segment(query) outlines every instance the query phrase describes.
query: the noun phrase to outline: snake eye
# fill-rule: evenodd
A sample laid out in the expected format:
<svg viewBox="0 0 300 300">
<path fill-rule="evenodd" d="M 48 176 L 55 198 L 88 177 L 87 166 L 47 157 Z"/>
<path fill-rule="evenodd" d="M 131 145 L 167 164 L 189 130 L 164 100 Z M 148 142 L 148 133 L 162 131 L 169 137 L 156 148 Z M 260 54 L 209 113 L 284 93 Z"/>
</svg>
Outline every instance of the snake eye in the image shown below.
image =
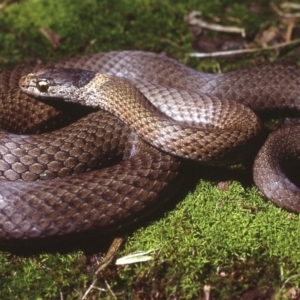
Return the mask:
<svg viewBox="0 0 300 300">
<path fill-rule="evenodd" d="M 37 83 L 37 87 L 40 92 L 47 92 L 49 87 L 49 85 L 47 81 L 45 80 L 39 80 Z"/>
</svg>

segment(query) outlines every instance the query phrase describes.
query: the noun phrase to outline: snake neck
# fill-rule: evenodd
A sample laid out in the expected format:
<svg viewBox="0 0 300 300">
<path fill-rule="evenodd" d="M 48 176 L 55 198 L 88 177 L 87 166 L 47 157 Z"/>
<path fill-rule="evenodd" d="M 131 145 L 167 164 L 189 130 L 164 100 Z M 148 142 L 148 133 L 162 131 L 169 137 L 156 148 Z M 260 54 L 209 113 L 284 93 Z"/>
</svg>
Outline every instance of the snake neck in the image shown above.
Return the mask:
<svg viewBox="0 0 300 300">
<path fill-rule="evenodd" d="M 180 157 L 204 162 L 209 161 L 217 157 L 222 153 L 230 152 L 232 148 L 240 146 L 241 139 L 237 138 L 229 148 L 225 150 L 226 146 L 225 140 L 229 138 L 232 134 L 231 132 L 226 133 L 225 129 L 220 135 L 219 146 L 214 148 L 209 151 L 204 150 L 204 144 L 216 142 L 215 133 L 198 127 L 188 126 L 177 122 L 160 111 L 135 87 L 125 80 L 119 78 L 101 74 L 96 74 L 93 80 L 82 88 L 75 89 L 69 100 L 97 108 L 103 109 L 117 116 L 142 138 L 152 145 L 170 154 Z M 238 136 L 235 132 L 233 135 Z M 249 134 L 245 132 L 243 134 Z"/>
</svg>

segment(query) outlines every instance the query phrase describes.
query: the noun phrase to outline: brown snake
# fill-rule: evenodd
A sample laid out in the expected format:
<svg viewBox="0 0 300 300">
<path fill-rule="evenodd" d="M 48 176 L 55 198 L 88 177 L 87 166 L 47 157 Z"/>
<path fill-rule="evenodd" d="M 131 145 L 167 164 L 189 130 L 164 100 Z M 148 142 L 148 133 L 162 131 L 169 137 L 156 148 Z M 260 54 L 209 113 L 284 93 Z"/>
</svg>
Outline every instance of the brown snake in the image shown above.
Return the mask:
<svg viewBox="0 0 300 300">
<path fill-rule="evenodd" d="M 7 239 L 39 238 L 95 229 L 105 232 L 124 226 L 158 206 L 162 199 L 170 197 L 172 189 L 181 178 L 181 168 L 184 163 L 177 156 L 214 164 L 230 159 L 249 146 L 260 130 L 260 123 L 254 113 L 240 102 L 259 112 L 268 109 L 297 109 L 300 70 L 293 66 L 263 66 L 232 73 L 215 75 L 196 72 L 164 56 L 151 53 L 123 51 L 85 56 L 55 63 L 54 67 L 79 68 L 126 78 L 139 89 L 141 93 L 122 80 L 118 79 L 111 80 L 104 76 L 96 78 L 94 73 L 72 71 L 61 84 L 71 83 L 69 91 L 77 91 L 91 83 L 102 80 L 102 90 L 95 86 L 91 94 L 76 98 L 79 102 L 88 101 L 94 106 L 100 106 L 93 95 L 101 93 L 101 99 L 111 99 L 110 94 L 114 94 L 114 102 L 107 109 L 119 117 L 100 111 L 78 121 L 66 128 L 50 133 L 29 136 L 1 133 L 0 154 L 3 160 L 0 164 L 0 175 L 4 180 L 0 182 L 0 237 Z M 30 134 L 42 125 L 40 131 L 52 129 L 47 121 L 50 117 L 58 125 L 66 116 L 53 108 L 20 92 L 18 82 L 21 76 L 40 68 L 19 66 L 12 70 L 3 72 L 0 77 L 2 125 L 5 129 Z M 277 182 L 267 181 L 268 175 L 263 172 L 275 161 L 270 153 L 270 147 L 265 146 L 255 162 L 254 179 L 263 192 L 278 205 L 293 211 L 300 212 L 299 193 L 290 181 L 277 174 L 278 164 L 272 170 Z M 144 103 L 130 101 L 116 110 L 116 105 L 124 96 L 124 87 L 127 95 L 136 95 Z M 294 141 L 298 126 L 285 128 L 284 136 Z M 116 158 L 123 159 L 120 163 L 97 171 L 92 170 Z M 41 92 L 45 91 L 45 73 L 39 82 Z M 57 180 L 44 180 L 24 183 L 19 180 L 33 181 L 39 179 L 51 179 L 56 176 L 62 177 Z M 289 191 L 289 199 L 285 198 L 280 191 L 281 186 L 284 191 Z M 142 142 L 139 135 L 154 146 Z M 289 156 L 297 156 L 293 147 Z M 158 151 L 156 146 L 173 155 Z M 279 158 L 283 155 L 271 148 Z M 282 146 L 285 157 L 288 150 Z M 136 112 L 127 109 L 135 106 Z M 151 105 L 142 94 L 152 101 Z M 80 174 L 84 169 L 90 172 Z M 127 127 L 119 118 L 128 123 Z M 143 115 L 143 120 L 135 117 Z M 74 171 L 79 174 L 69 176 Z M 15 117 L 19 111 L 19 118 Z"/>
</svg>

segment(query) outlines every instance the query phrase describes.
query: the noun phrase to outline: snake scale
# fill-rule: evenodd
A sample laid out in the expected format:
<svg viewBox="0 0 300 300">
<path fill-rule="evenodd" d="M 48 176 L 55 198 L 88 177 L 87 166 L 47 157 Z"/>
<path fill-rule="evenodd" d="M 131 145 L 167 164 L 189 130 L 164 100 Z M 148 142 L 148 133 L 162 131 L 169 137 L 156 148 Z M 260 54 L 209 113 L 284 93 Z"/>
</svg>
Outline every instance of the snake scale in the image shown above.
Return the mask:
<svg viewBox="0 0 300 300">
<path fill-rule="evenodd" d="M 260 113 L 266 110 L 299 110 L 299 96 L 300 70 L 297 66 L 274 65 L 256 67 L 240 71 L 217 75 L 197 72 L 163 55 L 137 51 L 120 51 L 83 56 L 51 64 L 50 74 L 48 66 L 30 66 L 20 65 L 0 75 L 1 125 L 5 130 L 22 134 L 1 132 L 0 193 L 0 239 L 15 239 L 41 238 L 95 229 L 105 232 L 117 229 L 140 218 L 158 206 L 178 189 L 186 158 L 209 164 L 223 164 L 229 161 L 242 159 L 261 131 L 261 122 L 253 111 Z M 285 176 L 281 166 L 284 160 L 298 159 L 300 147 L 297 142 L 300 132 L 299 126 L 288 126 L 271 134 L 256 159 L 254 169 L 254 181 L 267 197 L 279 206 L 295 212 L 300 212 L 299 191 L 295 184 Z M 62 98 L 108 110 L 90 111 L 90 114 L 59 130 L 53 130 L 66 122 L 71 122 L 69 115 L 52 103 L 37 100 L 19 90 L 19 79 L 26 75 L 20 82 L 20 87 L 25 90 L 28 79 L 34 88 L 38 85 L 38 95 L 51 91 L 54 98 Z M 80 117 L 81 106 L 65 106 L 65 110 L 72 110 Z M 120 77 L 112 79 L 97 72 Z M 101 100 L 108 100 L 103 107 Z M 26 74 L 35 72 L 32 78 Z"/>
</svg>

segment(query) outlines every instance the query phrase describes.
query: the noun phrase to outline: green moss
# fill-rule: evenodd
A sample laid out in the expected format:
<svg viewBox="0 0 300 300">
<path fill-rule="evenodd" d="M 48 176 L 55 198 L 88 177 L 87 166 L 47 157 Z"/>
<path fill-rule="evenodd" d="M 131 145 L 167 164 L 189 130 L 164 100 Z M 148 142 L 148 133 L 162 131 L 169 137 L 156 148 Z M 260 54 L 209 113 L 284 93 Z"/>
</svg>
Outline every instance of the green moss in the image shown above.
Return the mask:
<svg viewBox="0 0 300 300">
<path fill-rule="evenodd" d="M 137 278 L 143 274 L 143 270 L 149 269 L 153 277 L 163 286 L 166 282 L 170 282 L 167 289 L 169 295 L 179 291 L 179 295 L 185 299 L 195 299 L 203 289 L 204 284 L 211 284 L 215 290 L 224 286 L 231 287 L 231 294 L 239 285 L 250 286 L 256 284 L 265 279 L 257 270 L 272 271 L 272 282 L 279 284 L 280 280 L 289 277 L 291 271 L 296 274 L 300 273 L 299 257 L 300 245 L 294 242 L 300 238 L 299 224 L 300 220 L 299 215 L 292 215 L 275 207 L 272 203 L 262 200 L 255 188 L 245 190 L 241 185 L 235 182 L 230 182 L 228 190 L 224 191 L 217 190 L 210 182 L 201 181 L 195 192 L 191 194 L 163 219 L 148 227 L 140 230 L 127 242 L 125 253 L 158 249 L 154 262 L 146 263 L 149 265 L 127 266 L 122 272 L 122 277 L 127 278 L 130 273 L 133 278 Z M 229 276 L 239 269 L 243 269 L 243 279 Z M 168 266 L 163 272 L 157 272 L 163 265 Z M 242 283 L 246 277 L 249 283 Z M 180 283 L 175 279 L 180 277 Z M 226 275 L 223 279 L 221 273 Z M 281 270 L 281 278 L 279 274 Z"/>
<path fill-rule="evenodd" d="M 159 52 L 165 52 L 182 60 L 190 50 L 190 45 L 192 37 L 187 26 L 183 20 L 184 15 L 195 9 L 203 12 L 204 18 L 208 21 L 214 21 L 213 16 L 220 16 L 224 24 L 232 25 L 232 22 L 228 21 L 229 16 L 239 19 L 244 22 L 248 32 L 257 31 L 265 18 L 263 13 L 267 6 L 261 5 L 262 13 L 249 12 L 250 0 L 248 5 L 235 3 L 231 1 L 210 1 L 206 3 L 193 0 L 182 3 L 166 0 L 162 1 L 154 0 L 150 1 L 106 0 L 101 1 L 91 0 L 86 1 L 72 0 L 62 1 L 28 0 L 12 4 L 0 13 L 1 28 L 3 33 L 0 37 L 0 42 L 2 46 L 0 50 L 0 59 L 7 63 L 29 60 L 44 59 L 48 60 L 90 52 L 126 49 L 135 49 Z M 55 50 L 40 32 L 41 26 L 50 29 L 61 37 L 59 49 Z"/>
<path fill-rule="evenodd" d="M 57 299 L 60 294 L 64 295 L 64 299 L 76 299 L 80 294 L 79 286 L 83 290 L 87 288 L 87 284 L 91 278 L 77 266 L 74 262 L 80 257 L 80 253 L 65 255 L 53 255 L 43 254 L 39 256 L 28 258 L 23 258 L 5 253 L 1 253 L 0 258 L 0 272 L 1 276 L 0 287 L 1 295 L 2 299 Z"/>
</svg>

